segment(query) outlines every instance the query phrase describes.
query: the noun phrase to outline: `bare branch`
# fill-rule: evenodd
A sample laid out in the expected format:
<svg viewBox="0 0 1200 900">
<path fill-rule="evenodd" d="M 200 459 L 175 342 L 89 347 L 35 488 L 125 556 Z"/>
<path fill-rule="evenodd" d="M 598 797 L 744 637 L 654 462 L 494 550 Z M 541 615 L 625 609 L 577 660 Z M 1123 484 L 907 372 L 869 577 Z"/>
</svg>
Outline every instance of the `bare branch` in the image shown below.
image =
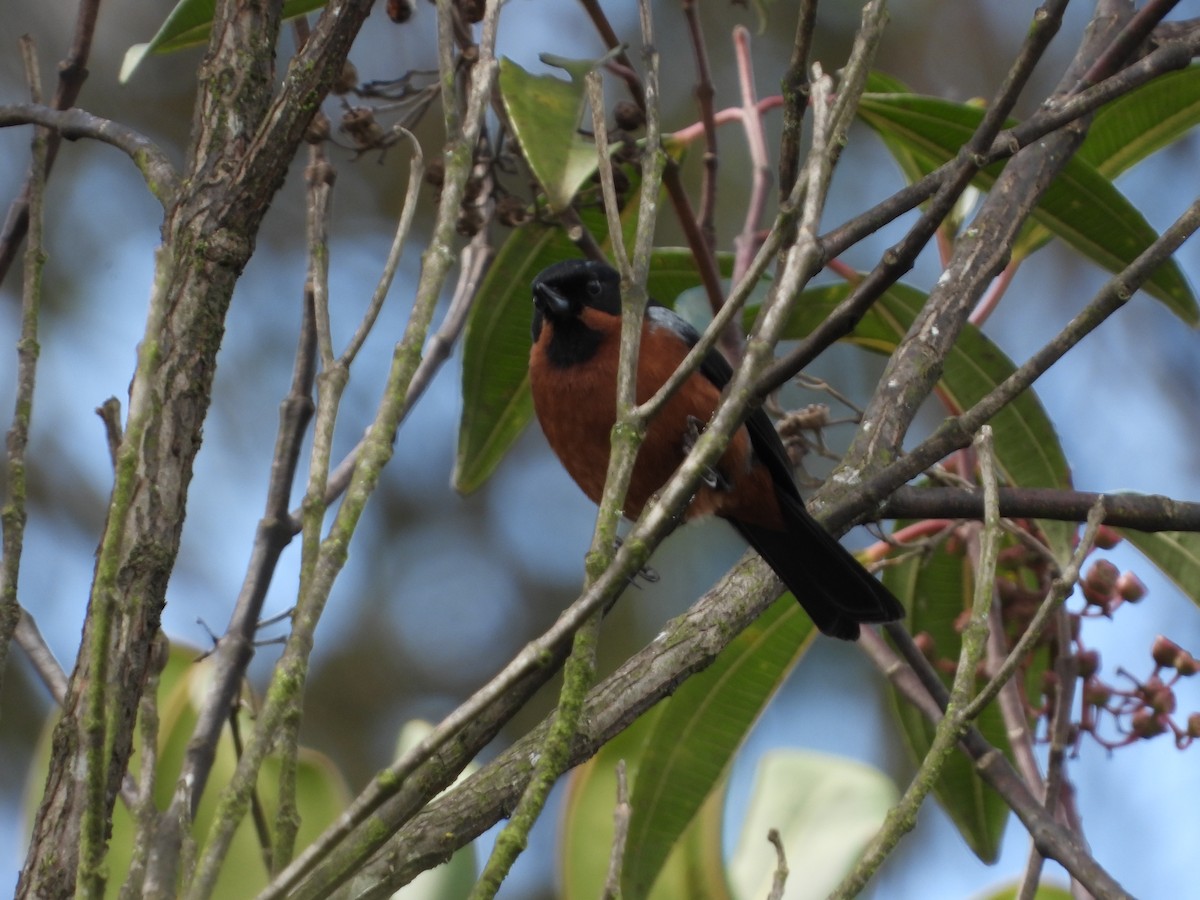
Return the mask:
<svg viewBox="0 0 1200 900">
<path fill-rule="evenodd" d="M 49 128 L 68 140 L 90 138 L 112 145 L 128 155 L 142 173 L 152 194 L 166 207 L 171 203 L 179 180 L 178 172 L 162 150 L 147 137 L 128 127 L 77 108 L 58 110 L 37 104 L 14 104 L 0 107 L 0 128 L 28 124 L 36 124 Z"/>
<path fill-rule="evenodd" d="M 52 105 L 55 109 L 62 110 L 72 107 L 88 74 L 87 65 L 95 29 L 100 0 L 80 0 L 72 44 L 67 56 L 58 66 L 59 79 Z M 34 175 L 31 170 L 20 194 L 12 201 L 0 235 L 0 284 L 6 276 L 28 227 L 29 204 Z M 47 179 L 53 167 L 60 141 L 58 133 L 52 132 L 47 141 L 45 173 Z M 41 102 L 40 96 L 34 102 Z"/>
<path fill-rule="evenodd" d="M 955 450 L 968 445 L 972 428 L 977 429 L 1028 387 L 1073 347 L 1117 310 L 1121 308 L 1164 261 L 1169 258 L 1200 225 L 1200 200 L 1197 200 L 1154 242 L 1127 267 L 1109 280 L 1089 303 L 1059 334 L 978 403 L 960 416 L 949 418 L 925 442 L 850 491 L 869 502 L 880 503 L 900 486 Z"/>
</svg>

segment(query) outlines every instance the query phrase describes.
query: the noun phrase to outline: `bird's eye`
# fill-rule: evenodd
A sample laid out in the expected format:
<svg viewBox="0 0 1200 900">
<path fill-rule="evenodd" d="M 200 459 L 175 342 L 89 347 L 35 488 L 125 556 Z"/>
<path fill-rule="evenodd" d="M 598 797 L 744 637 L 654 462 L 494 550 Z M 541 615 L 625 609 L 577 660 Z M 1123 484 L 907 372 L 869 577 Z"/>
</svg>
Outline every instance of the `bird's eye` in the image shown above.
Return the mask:
<svg viewBox="0 0 1200 900">
<path fill-rule="evenodd" d="M 586 290 L 589 296 L 594 298 L 599 297 L 602 291 L 602 285 L 597 279 L 590 279 L 586 285 Z"/>
</svg>

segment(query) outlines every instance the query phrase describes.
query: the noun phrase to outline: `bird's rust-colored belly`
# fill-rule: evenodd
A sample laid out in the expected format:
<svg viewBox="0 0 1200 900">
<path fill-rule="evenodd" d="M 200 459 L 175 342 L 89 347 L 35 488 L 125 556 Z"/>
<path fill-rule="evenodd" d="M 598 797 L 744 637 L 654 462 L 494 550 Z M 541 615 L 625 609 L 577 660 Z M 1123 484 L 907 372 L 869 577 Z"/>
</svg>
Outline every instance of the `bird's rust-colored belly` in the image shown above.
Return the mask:
<svg viewBox="0 0 1200 900">
<path fill-rule="evenodd" d="M 556 368 L 537 350 L 531 355 L 530 380 L 537 414 L 549 444 L 571 476 L 593 502 L 600 501 L 608 466 L 611 432 L 615 419 L 615 377 L 620 342 L 614 337 L 603 341 L 587 364 Z M 625 516 L 635 519 L 681 464 L 691 420 L 703 427 L 709 420 L 720 396 L 717 387 L 697 372 L 676 392 L 650 423 L 637 460 L 624 507 Z M 760 490 L 734 491 L 700 485 L 684 515 L 688 519 L 709 515 L 728 515 L 775 527 L 780 517 L 767 471 L 753 460 L 747 431 L 739 428 L 717 467 L 726 486 L 763 480 Z M 655 386 L 662 384 L 682 361 L 684 353 L 655 354 L 644 348 L 639 359 L 637 402 L 649 400 Z M 745 509 L 745 497 L 758 498 L 753 509 Z M 643 342 L 649 346 L 662 346 L 661 342 Z M 642 337 L 656 325 L 647 324 Z"/>
</svg>

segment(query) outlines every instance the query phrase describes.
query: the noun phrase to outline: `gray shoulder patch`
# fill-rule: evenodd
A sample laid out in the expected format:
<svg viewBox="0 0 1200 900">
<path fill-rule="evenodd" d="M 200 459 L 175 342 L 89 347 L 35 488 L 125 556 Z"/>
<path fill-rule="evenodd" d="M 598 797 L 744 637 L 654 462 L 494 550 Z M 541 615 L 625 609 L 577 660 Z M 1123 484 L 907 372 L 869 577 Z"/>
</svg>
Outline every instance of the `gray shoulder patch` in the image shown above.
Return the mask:
<svg viewBox="0 0 1200 900">
<path fill-rule="evenodd" d="M 700 340 L 700 335 L 688 322 L 666 307 L 656 305 L 652 305 L 647 308 L 646 316 L 653 327 L 666 328 L 672 331 L 686 341 L 689 346 L 693 346 Z"/>
</svg>

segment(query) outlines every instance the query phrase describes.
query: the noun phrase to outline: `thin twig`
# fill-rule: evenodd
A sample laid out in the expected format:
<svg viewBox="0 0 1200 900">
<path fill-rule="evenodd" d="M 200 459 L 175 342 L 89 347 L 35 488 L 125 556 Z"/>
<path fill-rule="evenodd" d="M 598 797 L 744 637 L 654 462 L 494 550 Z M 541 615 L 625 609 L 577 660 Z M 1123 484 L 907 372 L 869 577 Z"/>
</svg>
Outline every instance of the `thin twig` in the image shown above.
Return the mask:
<svg viewBox="0 0 1200 900">
<path fill-rule="evenodd" d="M 637 361 L 647 299 L 644 288 L 655 222 L 653 199 L 660 189 L 663 152 L 659 148 L 657 57 L 648 0 L 639 0 L 645 60 L 646 151 L 643 157 L 642 214 L 638 221 L 632 265 L 619 237 L 621 233 L 611 161 L 609 157 L 599 73 L 590 73 L 586 82 L 596 131 L 598 162 L 609 221 L 613 254 L 622 274 L 622 328 L 616 402 L 616 414 L 609 465 L 587 561 L 587 584 L 603 574 L 612 558 L 615 537 L 643 431 L 626 427 L 633 416 L 636 399 Z M 594 683 L 601 613 L 598 609 L 575 633 L 572 650 L 564 666 L 563 685 L 549 729 L 518 804 L 496 840 L 486 864 L 470 895 L 471 900 L 492 900 L 528 841 L 529 832 L 544 809 L 551 788 L 569 765 L 570 746 L 577 732 L 587 695 Z"/>
<path fill-rule="evenodd" d="M 697 214 L 697 225 L 711 253 L 716 251 L 715 217 L 717 194 L 717 176 L 719 163 L 717 125 L 714 110 L 715 93 L 697 0 L 683 0 L 681 5 L 687 27 L 696 70 L 694 94 L 700 113 L 700 121 L 705 141 L 700 208 Z"/>
<path fill-rule="evenodd" d="M 750 33 L 744 26 L 734 28 L 733 37 L 742 101 L 742 122 L 752 167 L 751 188 L 741 231 L 734 240 L 735 254 L 733 277 L 735 283 L 743 277 L 751 262 L 757 246 L 761 241 L 759 234 L 761 221 L 766 205 L 772 178 L 763 123 L 759 113 L 750 46 Z"/>
<path fill-rule="evenodd" d="M 149 858 L 155 845 L 154 834 L 159 825 L 160 817 L 154 798 L 158 765 L 159 714 L 157 701 L 162 671 L 169 658 L 169 642 L 160 634 L 155 642 L 156 664 L 150 671 L 146 690 L 141 699 L 138 712 L 139 744 L 139 771 L 135 802 L 130 805 L 136 828 L 132 852 L 127 875 L 120 892 L 120 900 L 132 900 L 146 896 L 144 883 Z"/>
<path fill-rule="evenodd" d="M 36 621 L 29 612 L 21 608 L 20 617 L 15 630 L 14 639 L 34 668 L 42 682 L 47 688 L 54 703 L 61 708 L 67 692 L 67 675 L 49 647 L 37 626 Z"/>
<path fill-rule="evenodd" d="M 45 183 L 47 168 L 47 133 L 39 128 L 34 130 L 30 151 L 31 159 L 28 198 L 29 239 L 25 253 L 20 332 L 16 344 L 16 388 L 13 412 L 6 439 L 7 489 L 8 499 L 0 511 L 0 545 L 4 557 L 0 566 L 0 684 L 2 688 L 9 647 L 23 617 L 18 597 L 19 576 L 27 517 L 27 481 L 26 454 L 30 431 L 40 350 L 38 340 L 43 275 L 46 257 L 43 245 Z M 31 39 L 26 37 L 21 40 L 20 47 L 32 98 L 37 103 L 41 98 L 41 85 L 38 70 L 36 49 Z"/>
<path fill-rule="evenodd" d="M 88 74 L 87 65 L 95 30 L 100 0 L 80 0 L 71 47 L 66 58 L 58 66 L 58 82 L 52 106 L 60 110 L 73 106 Z M 11 204 L 0 235 L 0 284 L 6 276 L 28 227 L 29 203 L 34 174 L 31 170 L 21 191 Z M 50 133 L 46 149 L 46 161 L 43 180 L 49 179 L 61 140 L 57 133 Z M 41 102 L 40 96 L 35 102 Z"/>
<path fill-rule="evenodd" d="M 776 852 L 777 862 L 767 900 L 782 900 L 789 871 L 783 842 L 779 832 L 776 828 L 769 828 L 767 839 L 773 846 Z"/>
<path fill-rule="evenodd" d="M 1003 684 L 1007 682 L 1041 637 L 1047 623 L 1074 589 L 1083 562 L 1094 546 L 1097 533 L 1104 518 L 1103 503 L 1098 501 L 1089 514 L 1084 532 L 1069 563 L 1060 576 L 1054 580 L 1050 591 L 1034 615 L 1021 637 L 972 702 L 969 711 L 972 717 L 978 716 L 984 707 L 996 696 Z M 1066 652 L 1066 648 L 1060 648 L 1060 652 Z"/>
<path fill-rule="evenodd" d="M 406 192 L 396 230 L 380 277 L 367 309 L 354 335 L 343 352 L 340 360 L 342 365 L 348 367 L 353 361 L 375 324 L 393 280 L 407 239 L 410 233 L 417 206 L 418 195 L 424 176 L 423 152 L 418 141 L 407 129 L 397 127 L 396 132 L 406 139 L 413 149 Z"/>
<path fill-rule="evenodd" d="M 601 896 L 601 900 L 617 900 L 621 895 L 621 876 L 632 810 L 629 800 L 629 792 L 625 759 L 620 759 L 616 766 L 616 801 L 613 812 L 614 832 L 605 884 Z"/>
<path fill-rule="evenodd" d="M 1200 225 L 1200 200 L 1197 200 L 1124 270 L 1110 278 L 1084 309 L 1071 320 L 1058 335 L 965 413 L 945 420 L 929 438 L 895 462 L 850 490 L 868 504 L 880 503 L 901 485 L 918 475 L 955 450 L 967 445 L 971 434 L 1030 386 L 1057 361 L 1125 304 L 1162 263 L 1169 258 Z M 847 523 L 835 522 L 835 528 Z"/>
<path fill-rule="evenodd" d="M 904 795 L 892 810 L 854 868 L 830 895 L 837 899 L 857 896 L 904 834 L 913 828 L 918 810 L 934 786 L 946 761 L 971 723 L 969 701 L 977 667 L 984 656 L 989 629 L 988 621 L 995 591 L 995 574 L 1001 536 L 996 487 L 996 472 L 990 427 L 985 426 L 976 440 L 986 499 L 986 511 L 971 616 L 963 633 L 960 657 L 945 714 L 937 726 L 933 740 L 917 772 Z"/>
<path fill-rule="evenodd" d="M 498 67 L 494 52 L 499 3 L 488 0 L 478 58 L 472 63 L 464 114 L 448 107 L 444 112 L 451 145 L 447 158 L 459 161 L 457 166 L 448 166 L 429 252 L 425 253 L 412 314 L 395 352 L 380 406 L 354 470 L 353 476 L 333 523 L 320 546 L 320 565 L 312 567 L 310 576 L 302 576 L 302 590 L 294 627 L 275 677 L 302 681 L 307 665 L 312 632 L 346 556 L 346 549 L 366 502 L 378 480 L 379 471 L 392 454 L 391 437 L 396 431 L 435 306 L 452 258 L 450 254 L 455 225 Z M 284 890 L 322 854 L 355 814 L 354 806 L 317 842 L 309 846 L 277 877 L 264 895 Z M 455 69 L 452 47 L 454 39 L 449 6 L 439 9 L 439 49 L 444 82 Z M 402 758 L 414 766 L 454 733 L 441 725 Z M 265 748 L 250 745 L 231 785 L 244 792 Z M 259 716 L 269 729 L 284 710 L 269 697 Z M 232 832 L 225 832 L 221 840 L 227 844 Z M 324 496 L 311 498 L 319 504 Z"/>
<path fill-rule="evenodd" d="M 1067 0 L 1055 0 L 1048 4 L 1049 14 L 1036 16 L 1020 53 L 1003 84 L 987 107 L 988 111 L 980 125 L 952 163 L 947 165 L 926 209 L 899 244 L 889 250 L 878 265 L 856 285 L 850 296 L 811 334 L 786 356 L 774 364 L 758 389 L 764 397 L 776 391 L 834 341 L 849 331 L 878 297 L 907 271 L 983 164 L 982 153 L 990 147 L 1038 60 L 1058 28 Z M 828 259 L 842 252 L 838 241 L 822 238 Z M 863 215 L 870 218 L 873 210 Z"/>
<path fill-rule="evenodd" d="M 708 246 L 700 228 L 689 197 L 682 183 L 678 165 L 668 158 L 662 180 L 687 244 L 695 259 L 703 287 L 714 315 L 723 305 L 723 290 L 714 252 Z M 615 51 L 615 60 L 635 102 L 645 113 L 646 107 L 645 89 L 614 30 L 608 20 L 598 0 L 579 0 L 582 6 L 596 28 L 609 51 Z"/>
<path fill-rule="evenodd" d="M 91 138 L 118 148 L 130 157 L 143 176 L 149 189 L 165 208 L 171 203 L 178 183 L 179 173 L 163 151 L 146 136 L 126 126 L 91 114 L 77 108 L 61 111 L 38 104 L 12 104 L 0 107 L 0 127 L 35 124 L 51 129 L 68 140 Z"/>
<path fill-rule="evenodd" d="M 1128 528 L 1145 532 L 1178 531 L 1200 531 L 1200 502 L 1186 501 L 1160 495 L 1124 493 L 1100 493 L 1065 489 L 1000 487 L 1001 516 L 1009 519 L 1030 518 L 1072 522 L 1085 522 L 1089 511 L 1099 500 L 1103 505 L 1105 523 L 1110 526 Z M 898 488 L 879 510 L 879 519 L 919 518 L 981 519 L 983 513 L 981 493 L 975 488 L 944 487 L 904 487 Z"/>
<path fill-rule="evenodd" d="M 782 80 L 781 90 L 784 102 L 783 126 L 780 144 L 779 169 L 779 187 L 781 198 L 789 197 L 797 178 L 800 162 L 801 132 L 809 94 L 808 87 L 809 57 L 816 22 L 817 0 L 801 0 L 788 68 Z"/>
</svg>

